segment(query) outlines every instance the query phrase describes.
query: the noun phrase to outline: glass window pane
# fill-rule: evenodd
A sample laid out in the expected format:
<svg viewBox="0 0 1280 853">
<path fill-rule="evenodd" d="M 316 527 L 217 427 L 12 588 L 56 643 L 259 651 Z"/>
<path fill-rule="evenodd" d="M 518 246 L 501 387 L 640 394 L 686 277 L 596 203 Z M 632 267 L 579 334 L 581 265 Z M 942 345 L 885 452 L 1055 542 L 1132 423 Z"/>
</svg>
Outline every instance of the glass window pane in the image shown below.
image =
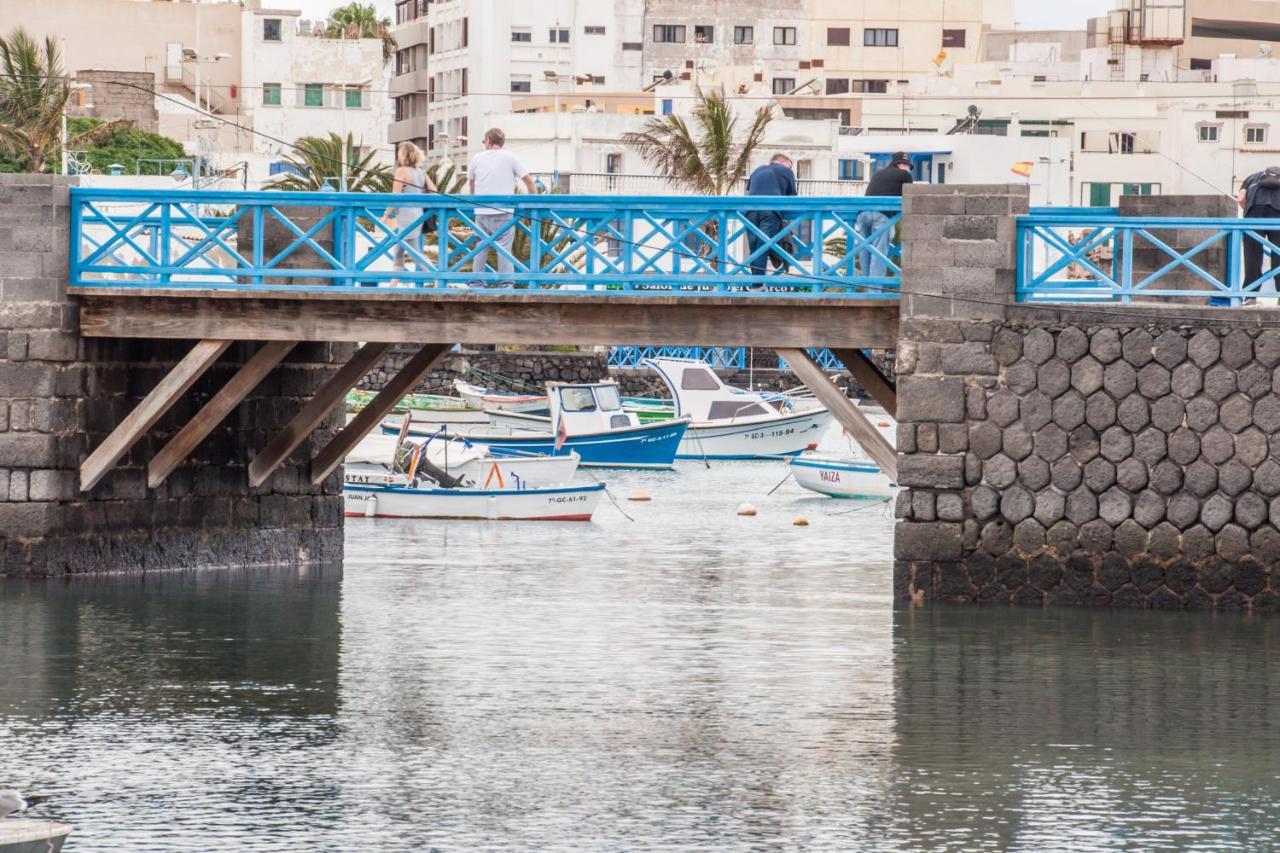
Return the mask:
<svg viewBox="0 0 1280 853">
<path fill-rule="evenodd" d="M 610 385 L 599 386 L 595 390 L 595 396 L 602 411 L 613 411 L 621 409 L 621 400 L 616 386 Z"/>
<path fill-rule="evenodd" d="M 362 108 L 362 91 L 359 89 L 352 89 L 348 88 L 345 94 L 345 103 L 348 108 Z"/>
<path fill-rule="evenodd" d="M 563 411 L 573 412 L 596 411 L 595 400 L 589 387 L 569 387 L 560 389 L 561 406 Z"/>
<path fill-rule="evenodd" d="M 323 88 L 322 84 L 305 84 L 304 91 L 304 106 L 313 107 L 318 107 L 323 106 Z"/>
</svg>

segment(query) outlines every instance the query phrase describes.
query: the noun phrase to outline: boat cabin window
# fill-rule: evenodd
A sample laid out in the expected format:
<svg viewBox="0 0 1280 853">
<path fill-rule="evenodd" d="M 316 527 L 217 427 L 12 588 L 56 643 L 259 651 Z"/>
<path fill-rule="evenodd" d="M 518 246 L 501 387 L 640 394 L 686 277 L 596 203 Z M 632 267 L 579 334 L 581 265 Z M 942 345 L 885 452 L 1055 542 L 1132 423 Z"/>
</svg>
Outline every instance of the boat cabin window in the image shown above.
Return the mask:
<svg viewBox="0 0 1280 853">
<path fill-rule="evenodd" d="M 681 390 L 717 390 L 721 387 L 716 377 L 708 370 L 704 368 L 686 368 L 683 373 L 681 383 Z"/>
<path fill-rule="evenodd" d="M 630 426 L 630 421 L 627 415 L 623 414 L 616 414 L 611 416 L 610 421 L 610 428 L 624 428 Z"/>
<path fill-rule="evenodd" d="M 571 387 L 560 389 L 561 409 L 567 412 L 584 412 L 597 410 L 591 388 Z"/>
<path fill-rule="evenodd" d="M 622 408 L 621 401 L 616 386 L 609 385 L 595 387 L 595 395 L 601 410 L 606 411 L 615 411 Z"/>
<path fill-rule="evenodd" d="M 758 403 L 732 400 L 713 401 L 709 409 L 708 418 L 713 420 L 756 415 L 768 414 L 768 410 Z"/>
</svg>

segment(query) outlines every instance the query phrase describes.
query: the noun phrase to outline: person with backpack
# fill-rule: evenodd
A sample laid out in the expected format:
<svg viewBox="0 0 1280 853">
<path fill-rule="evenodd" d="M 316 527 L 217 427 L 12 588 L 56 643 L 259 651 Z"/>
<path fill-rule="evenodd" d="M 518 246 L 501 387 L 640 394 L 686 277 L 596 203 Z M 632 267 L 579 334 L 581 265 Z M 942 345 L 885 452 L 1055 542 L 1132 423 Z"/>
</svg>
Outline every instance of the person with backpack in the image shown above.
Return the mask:
<svg viewBox="0 0 1280 853">
<path fill-rule="evenodd" d="M 1280 166 L 1270 166 L 1249 176 L 1243 182 L 1238 195 L 1238 203 L 1246 219 L 1280 219 Z M 1247 286 L 1261 277 L 1264 251 L 1271 258 L 1270 269 L 1280 268 L 1280 253 L 1266 246 L 1246 233 L 1244 237 L 1244 285 Z M 1280 248 L 1280 221 L 1276 228 L 1258 231 L 1259 236 Z M 1273 278 L 1266 287 L 1269 293 L 1278 290 L 1277 281 Z"/>
</svg>

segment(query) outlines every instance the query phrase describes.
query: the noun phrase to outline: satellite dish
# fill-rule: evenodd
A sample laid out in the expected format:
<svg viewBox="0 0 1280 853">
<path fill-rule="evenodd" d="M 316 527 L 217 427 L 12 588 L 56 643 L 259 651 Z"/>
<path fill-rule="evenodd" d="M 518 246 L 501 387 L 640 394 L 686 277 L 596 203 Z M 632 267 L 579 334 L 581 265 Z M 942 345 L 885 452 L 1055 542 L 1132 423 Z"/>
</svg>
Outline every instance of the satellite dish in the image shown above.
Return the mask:
<svg viewBox="0 0 1280 853">
<path fill-rule="evenodd" d="M 701 72 L 709 75 L 714 75 L 718 72 L 719 68 L 718 62 L 714 60 L 706 60 L 700 64 L 699 69 Z"/>
<path fill-rule="evenodd" d="M 1259 45 L 1258 50 L 1260 56 L 1265 57 L 1270 56 L 1273 51 L 1273 45 L 1264 43 Z"/>
</svg>

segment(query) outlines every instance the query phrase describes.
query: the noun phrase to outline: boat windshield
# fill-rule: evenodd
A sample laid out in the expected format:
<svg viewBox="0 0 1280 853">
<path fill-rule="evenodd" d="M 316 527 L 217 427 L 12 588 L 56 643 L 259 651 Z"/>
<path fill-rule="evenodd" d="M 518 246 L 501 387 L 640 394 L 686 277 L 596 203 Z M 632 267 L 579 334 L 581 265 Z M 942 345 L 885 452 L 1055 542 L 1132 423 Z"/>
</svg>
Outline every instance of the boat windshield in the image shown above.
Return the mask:
<svg viewBox="0 0 1280 853">
<path fill-rule="evenodd" d="M 720 384 L 715 376 L 708 369 L 697 367 L 689 367 L 684 370 L 681 379 L 681 390 L 719 390 Z"/>
<path fill-rule="evenodd" d="M 561 407 L 564 412 L 583 412 L 596 410 L 596 405 L 590 388 L 577 387 L 560 388 Z"/>
<path fill-rule="evenodd" d="M 612 385 L 603 385 L 595 388 L 595 395 L 601 410 L 606 411 L 615 411 L 621 409 L 621 400 L 616 386 Z"/>
</svg>

